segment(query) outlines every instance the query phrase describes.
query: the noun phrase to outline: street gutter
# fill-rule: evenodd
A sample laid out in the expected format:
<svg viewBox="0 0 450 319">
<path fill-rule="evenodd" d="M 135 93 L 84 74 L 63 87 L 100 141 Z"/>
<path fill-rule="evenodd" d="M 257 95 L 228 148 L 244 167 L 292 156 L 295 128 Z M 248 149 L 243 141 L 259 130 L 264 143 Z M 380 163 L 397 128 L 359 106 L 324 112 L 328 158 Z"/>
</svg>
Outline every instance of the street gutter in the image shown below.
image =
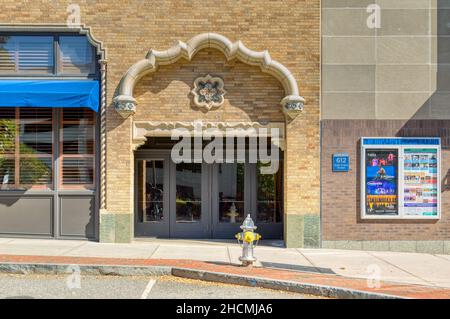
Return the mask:
<svg viewBox="0 0 450 319">
<path fill-rule="evenodd" d="M 345 299 L 405 299 L 407 298 L 392 295 L 376 293 L 365 291 L 333 286 L 302 283 L 291 281 L 271 279 L 244 275 L 240 275 L 194 269 L 169 266 L 131 266 L 109 265 L 89 265 L 67 264 L 19 263 L 0 263 L 0 273 L 15 274 L 33 274 L 64 275 L 71 274 L 75 269 L 84 275 L 123 276 L 162 276 L 166 275 L 197 280 L 230 284 L 278 290 L 319 296 L 323 297 Z"/>
</svg>

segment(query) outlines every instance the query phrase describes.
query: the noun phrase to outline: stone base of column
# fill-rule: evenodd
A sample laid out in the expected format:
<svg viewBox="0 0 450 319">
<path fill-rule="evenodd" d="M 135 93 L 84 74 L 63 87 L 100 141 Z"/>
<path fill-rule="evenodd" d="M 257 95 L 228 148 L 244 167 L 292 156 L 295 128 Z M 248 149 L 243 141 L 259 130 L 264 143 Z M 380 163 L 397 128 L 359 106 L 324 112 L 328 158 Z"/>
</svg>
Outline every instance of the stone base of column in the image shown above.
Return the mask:
<svg viewBox="0 0 450 319">
<path fill-rule="evenodd" d="M 320 215 L 304 215 L 286 214 L 285 217 L 285 230 L 284 232 L 285 244 L 287 248 L 320 248 Z"/>
<path fill-rule="evenodd" d="M 104 210 L 100 210 L 99 236 L 99 241 L 103 243 L 130 243 L 134 237 L 132 231 L 132 226 L 133 214 L 119 214 L 109 213 Z"/>
</svg>

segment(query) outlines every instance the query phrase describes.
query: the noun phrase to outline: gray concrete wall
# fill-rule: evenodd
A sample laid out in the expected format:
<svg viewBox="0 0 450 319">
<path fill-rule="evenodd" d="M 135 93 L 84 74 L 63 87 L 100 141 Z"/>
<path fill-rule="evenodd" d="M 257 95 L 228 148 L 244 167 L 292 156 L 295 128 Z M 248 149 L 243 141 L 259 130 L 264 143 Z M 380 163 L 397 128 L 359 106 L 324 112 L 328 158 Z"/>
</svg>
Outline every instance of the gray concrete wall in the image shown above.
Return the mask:
<svg viewBox="0 0 450 319">
<path fill-rule="evenodd" d="M 322 0 L 322 100 L 321 107 L 322 119 L 401 119 L 405 120 L 416 119 L 450 119 L 450 0 Z M 379 28 L 369 28 L 367 22 L 373 11 L 367 12 L 368 5 L 378 5 L 380 9 Z"/>
</svg>

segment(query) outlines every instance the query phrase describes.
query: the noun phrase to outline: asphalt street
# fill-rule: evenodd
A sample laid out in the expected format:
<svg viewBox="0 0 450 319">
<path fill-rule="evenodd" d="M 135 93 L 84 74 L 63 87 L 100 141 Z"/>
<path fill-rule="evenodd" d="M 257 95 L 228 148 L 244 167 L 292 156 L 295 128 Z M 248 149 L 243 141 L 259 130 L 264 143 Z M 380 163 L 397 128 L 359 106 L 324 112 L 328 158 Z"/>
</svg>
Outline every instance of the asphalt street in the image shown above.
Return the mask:
<svg viewBox="0 0 450 319">
<path fill-rule="evenodd" d="M 317 298 L 312 296 L 266 289 L 198 281 L 168 276 L 159 277 L 137 276 L 133 277 L 109 276 L 79 276 L 75 274 L 67 275 L 39 275 L 31 274 L 27 275 L 5 274 L 0 274 L 0 299 L 63 299 L 67 298 L 76 299 L 93 299 L 97 298 L 108 299 L 190 299 L 205 298 L 226 299 L 230 298 L 245 299 L 259 298 L 264 299 L 302 299 Z"/>
</svg>

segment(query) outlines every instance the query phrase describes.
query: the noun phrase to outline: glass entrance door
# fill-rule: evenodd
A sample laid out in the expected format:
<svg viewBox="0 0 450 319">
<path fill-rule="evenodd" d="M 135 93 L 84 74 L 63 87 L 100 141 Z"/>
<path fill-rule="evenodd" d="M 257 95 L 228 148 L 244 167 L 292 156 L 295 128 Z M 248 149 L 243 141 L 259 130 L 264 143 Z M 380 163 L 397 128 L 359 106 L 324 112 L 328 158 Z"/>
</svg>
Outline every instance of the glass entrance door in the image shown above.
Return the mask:
<svg viewBox="0 0 450 319">
<path fill-rule="evenodd" d="M 136 198 L 135 233 L 137 237 L 142 236 L 168 238 L 210 238 L 233 239 L 235 234 L 240 231 L 240 226 L 249 213 L 258 227 L 258 232 L 268 239 L 277 239 L 282 237 L 283 225 L 283 165 L 275 174 L 262 174 L 260 169 L 263 164 L 235 163 L 217 163 L 213 164 L 199 163 L 174 163 L 170 157 L 170 151 L 156 151 L 141 152 L 136 155 Z"/>
<path fill-rule="evenodd" d="M 209 176 L 208 171 L 209 167 L 205 164 L 197 163 L 180 163 L 178 164 L 172 163 L 171 174 L 171 190 L 170 195 L 171 199 L 170 220 L 170 237 L 175 238 L 211 238 L 211 233 L 208 204 Z"/>
<path fill-rule="evenodd" d="M 249 183 L 246 183 L 249 174 L 246 163 L 218 163 L 213 166 L 212 173 L 212 220 L 213 238 L 219 238 L 230 239 L 240 230 L 239 226 L 241 225 L 246 216 L 250 212 L 249 197 L 250 192 Z"/>
<path fill-rule="evenodd" d="M 137 159 L 136 164 L 136 171 L 137 181 L 136 189 L 137 193 L 136 196 L 137 202 L 135 206 L 135 236 L 164 237 L 169 237 L 169 205 L 170 207 L 168 192 L 169 194 L 169 170 L 170 162 L 168 156 L 160 155 L 162 156 L 143 159 Z"/>
<path fill-rule="evenodd" d="M 136 164 L 135 169 L 136 173 L 135 196 L 136 200 L 135 209 L 135 237 L 176 238 L 211 238 L 210 213 L 208 201 L 209 193 L 209 168 L 207 164 L 185 163 L 176 164 L 171 160 L 169 152 L 165 151 L 140 152 L 136 156 Z"/>
</svg>

